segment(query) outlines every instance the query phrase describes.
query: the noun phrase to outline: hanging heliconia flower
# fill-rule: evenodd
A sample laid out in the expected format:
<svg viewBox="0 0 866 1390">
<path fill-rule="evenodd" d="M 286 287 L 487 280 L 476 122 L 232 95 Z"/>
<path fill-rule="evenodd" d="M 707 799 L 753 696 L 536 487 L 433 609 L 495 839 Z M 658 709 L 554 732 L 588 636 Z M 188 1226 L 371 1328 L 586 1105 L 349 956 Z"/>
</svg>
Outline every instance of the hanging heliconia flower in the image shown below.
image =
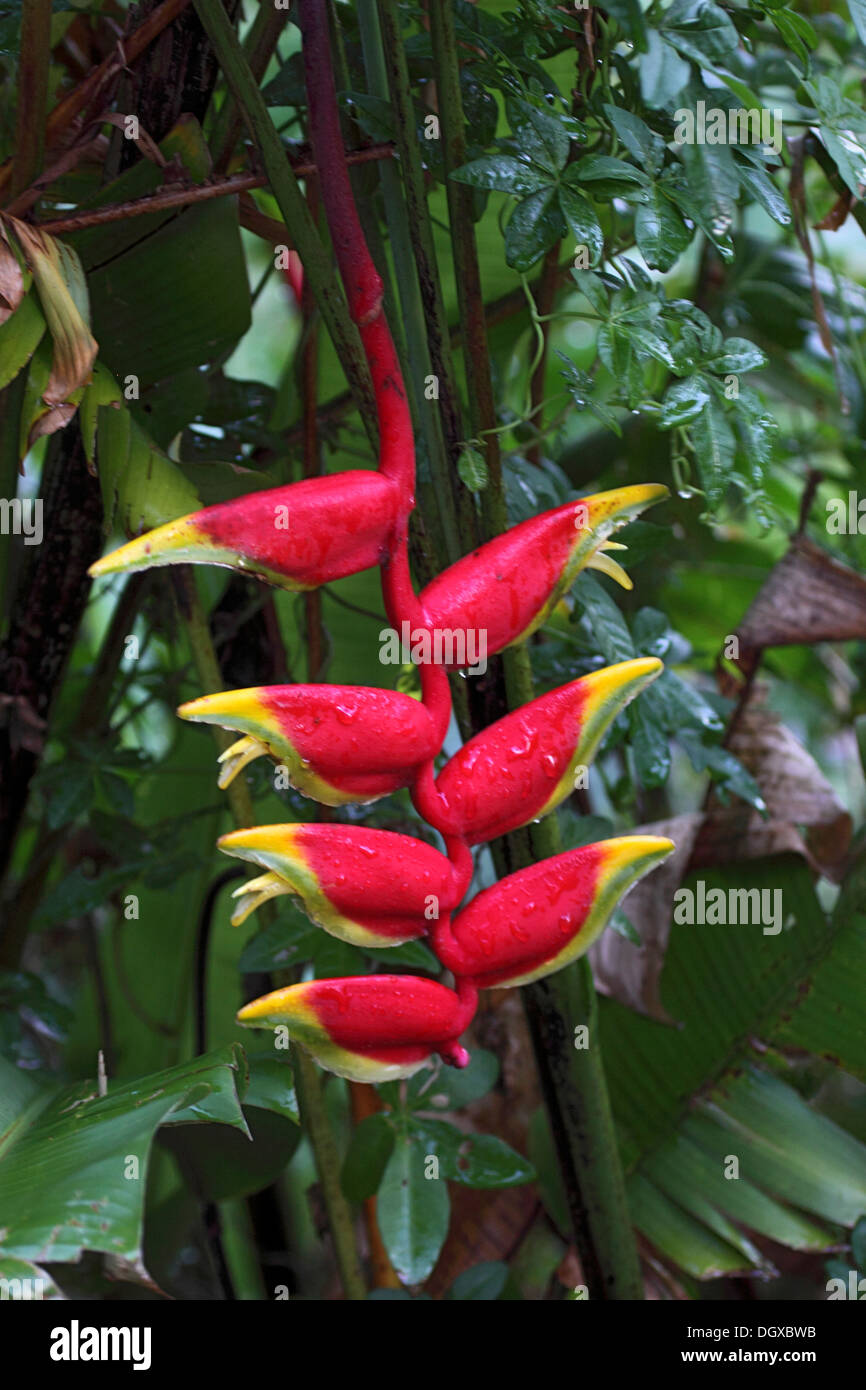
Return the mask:
<svg viewBox="0 0 866 1390">
<path fill-rule="evenodd" d="M 452 910 L 459 899 L 459 883 L 449 859 L 428 844 L 407 835 L 365 827 L 315 823 L 263 826 L 226 833 L 217 843 L 224 852 L 266 868 L 267 873 L 236 890 L 240 902 L 232 921 L 238 925 L 265 900 L 284 894 L 298 895 L 310 919 L 333 935 L 352 944 L 372 948 L 394 946 L 423 935 L 438 914 Z"/>
<path fill-rule="evenodd" d="M 278 990 L 246 1005 L 237 1016 L 245 1026 L 274 1028 L 282 1025 L 327 1069 L 355 1081 L 378 1083 L 412 1075 L 437 1054 L 450 1065 L 464 1067 L 470 1058 L 457 1039 L 475 1014 L 476 994 L 470 988 L 462 996 L 431 980 L 407 975 L 374 975 L 333 980 L 315 980 Z"/>
<path fill-rule="evenodd" d="M 450 925 L 445 918 L 435 930 L 434 945 L 439 958 L 456 975 L 469 977 L 478 988 L 511 987 L 527 984 L 559 970 L 586 952 L 600 934 L 627 889 L 674 851 L 673 842 L 661 837 L 629 836 L 580 847 L 510 875 L 478 894 Z"/>
<path fill-rule="evenodd" d="M 318 802 L 331 806 L 369 802 L 412 783 L 420 767 L 431 760 L 441 745 L 446 730 L 432 718 L 424 703 L 398 692 L 368 688 L 319 684 L 252 688 L 204 696 L 179 707 L 180 717 L 242 732 L 245 736 L 222 754 L 219 784 L 224 788 L 253 759 L 266 753 L 285 769 L 292 786 Z"/>
<path fill-rule="evenodd" d="M 210 564 L 224 566 L 289 590 L 307 590 L 380 564 L 387 554 L 391 533 L 405 506 L 397 484 L 372 471 L 354 471 L 347 473 L 303 480 L 283 487 L 257 492 L 230 502 L 213 505 L 162 526 L 134 540 L 97 562 L 89 571 L 95 576 L 175 564 Z"/>
<path fill-rule="evenodd" d="M 631 835 L 576 849 L 510 875 L 457 910 L 473 875 L 469 845 L 490 840 L 552 811 L 573 790 L 578 769 L 588 766 L 613 718 L 662 670 L 660 661 L 644 657 L 593 672 L 527 704 L 474 737 L 435 776 L 434 761 L 448 730 L 452 704 L 444 666 L 421 665 L 421 701 L 395 692 L 358 687 L 317 685 L 274 686 L 205 695 L 180 707 L 181 717 L 234 730 L 242 737 L 223 754 L 220 786 L 227 786 L 256 756 L 271 756 L 301 792 L 330 806 L 367 802 L 407 786 L 418 809 L 443 837 L 448 856 L 410 836 L 357 826 L 301 824 L 245 828 L 221 837 L 220 848 L 265 870 L 237 891 L 236 923 L 273 896 L 294 894 L 314 923 L 347 942 L 377 950 L 423 937 L 455 979 L 455 990 L 423 977 L 378 974 L 295 984 L 248 1003 L 237 1017 L 246 1027 L 283 1027 L 325 1067 L 355 1080 L 372 1082 L 410 1075 L 437 1054 L 450 1065 L 465 1066 L 469 1056 L 458 1040 L 475 1012 L 478 987 L 515 987 L 556 971 L 588 950 L 630 886 L 674 849 L 669 839 Z M 382 310 L 382 284 L 364 243 L 348 177 L 331 68 L 326 0 L 303 0 L 300 11 L 311 136 L 322 198 L 348 304 L 367 358 L 377 406 L 380 452 L 377 472 L 361 471 L 308 479 L 198 511 L 131 541 L 92 567 L 96 576 L 174 563 L 220 564 L 284 588 L 302 590 L 380 565 L 385 609 L 393 627 L 483 637 L 488 655 L 525 640 L 543 624 L 582 570 L 597 569 L 629 588 L 631 582 L 614 557 L 614 532 L 668 494 L 660 484 L 631 485 L 570 502 L 512 528 L 449 567 L 417 596 L 409 575 L 407 540 L 415 477 L 413 429 L 400 367 Z M 478 643 L 457 641 L 455 651 L 475 652 Z"/>
<path fill-rule="evenodd" d="M 452 565 L 422 591 L 420 599 L 434 630 L 462 629 L 485 633 L 488 656 L 526 639 L 543 624 L 584 568 L 602 568 L 632 587 L 622 568 L 604 552 L 610 535 L 667 495 L 665 486 L 650 484 L 623 488 L 580 499 L 523 522 Z"/>
<path fill-rule="evenodd" d="M 606 730 L 619 712 L 662 671 L 662 663 L 656 658 L 641 658 L 601 669 L 548 693 L 496 722 L 466 743 L 441 771 L 435 784 L 447 807 L 447 814 L 469 843 L 486 841 L 505 834 L 551 812 L 575 789 L 577 776 L 588 767 Z"/>
</svg>

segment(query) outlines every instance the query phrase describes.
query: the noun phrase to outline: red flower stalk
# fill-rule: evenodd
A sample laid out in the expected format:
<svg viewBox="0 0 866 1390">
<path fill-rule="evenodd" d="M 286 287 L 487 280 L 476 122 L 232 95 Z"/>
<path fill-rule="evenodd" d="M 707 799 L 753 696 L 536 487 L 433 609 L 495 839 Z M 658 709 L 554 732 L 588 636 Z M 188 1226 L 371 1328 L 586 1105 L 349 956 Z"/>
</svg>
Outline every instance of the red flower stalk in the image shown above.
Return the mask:
<svg viewBox="0 0 866 1390">
<path fill-rule="evenodd" d="M 407 835 L 364 827 L 320 823 L 259 826 L 227 833 L 217 843 L 225 853 L 255 863 L 268 871 L 261 877 L 243 884 L 234 895 L 241 900 L 232 921 L 238 925 L 264 901 L 282 894 L 298 894 L 309 918 L 331 934 L 354 945 L 376 948 L 394 946 L 423 935 L 440 914 L 450 912 L 462 895 L 462 887 L 449 860 L 432 846 Z"/>
<path fill-rule="evenodd" d="M 559 970 L 585 953 L 602 931 L 615 907 L 629 888 L 675 849 L 669 839 L 646 836 L 628 836 L 582 847 L 554 857 L 513 874 L 477 895 L 450 923 L 445 918 L 432 929 L 436 954 L 455 975 L 470 977 L 478 988 L 511 987 L 526 984 Z"/>
<path fill-rule="evenodd" d="M 631 588 L 631 581 L 604 550 L 611 535 L 646 508 L 669 494 L 663 485 L 647 484 L 614 490 L 569 503 L 528 520 L 498 536 L 445 570 L 422 591 L 420 600 L 433 630 L 465 629 L 485 634 L 488 656 L 524 640 L 541 626 L 584 568 L 601 568 Z"/>
<path fill-rule="evenodd" d="M 328 806 L 369 802 L 412 783 L 421 765 L 430 762 L 441 745 L 447 726 L 447 718 L 435 720 L 424 704 L 402 693 L 372 688 L 317 684 L 249 688 L 205 696 L 180 706 L 180 717 L 236 730 L 246 735 L 222 755 L 223 768 L 219 781 L 223 788 L 254 758 L 266 753 L 286 768 L 292 785 L 304 794 Z"/>
<path fill-rule="evenodd" d="M 443 769 L 434 784 L 445 806 L 437 821 L 446 820 L 469 844 L 494 839 L 553 811 L 575 788 L 575 772 L 589 765 L 604 734 L 616 715 L 662 671 L 662 664 L 657 658 L 642 658 L 604 668 L 550 692 L 501 719 L 468 741 Z M 439 809 L 426 801 L 421 807 L 435 817 Z"/>
<path fill-rule="evenodd" d="M 325 1068 L 352 1080 L 371 1083 L 411 1076 L 437 1053 L 448 1063 L 461 1068 L 469 1062 L 468 1052 L 456 1041 L 476 1011 L 476 991 L 464 982 L 457 993 L 433 981 L 413 976 L 375 975 L 331 980 L 315 980 L 276 991 L 246 1005 L 238 1014 L 239 1023 L 254 1027 L 287 1026 L 290 1034 Z"/>
</svg>

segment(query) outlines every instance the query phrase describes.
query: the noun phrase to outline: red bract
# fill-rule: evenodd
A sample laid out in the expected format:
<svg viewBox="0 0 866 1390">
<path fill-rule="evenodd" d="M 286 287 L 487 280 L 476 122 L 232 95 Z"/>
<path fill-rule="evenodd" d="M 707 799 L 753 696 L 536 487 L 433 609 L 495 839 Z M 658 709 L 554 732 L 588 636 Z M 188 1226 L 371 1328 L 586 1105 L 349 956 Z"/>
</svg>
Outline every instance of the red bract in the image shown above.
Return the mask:
<svg viewBox="0 0 866 1390">
<path fill-rule="evenodd" d="M 305 480 L 215 505 L 168 523 L 132 541 L 94 563 L 89 572 L 93 576 L 179 563 L 206 563 L 225 566 L 287 589 L 306 590 L 379 564 L 386 553 L 390 538 L 404 510 L 399 487 L 379 472 L 357 471 Z"/>
<path fill-rule="evenodd" d="M 220 785 L 224 787 L 254 758 L 265 753 L 286 768 L 292 785 L 307 796 L 330 806 L 372 801 L 411 783 L 420 767 L 431 760 L 441 744 L 448 721 L 434 721 L 424 704 L 402 693 L 363 687 L 320 685 L 295 685 L 251 688 L 205 696 L 182 705 L 178 711 L 183 718 L 237 730 L 245 735 L 223 755 Z"/>
<path fill-rule="evenodd" d="M 281 894 L 298 894 L 310 919 L 333 935 L 352 944 L 374 948 L 392 946 L 423 935 L 440 914 L 451 910 L 462 894 L 450 861 L 433 847 L 410 836 L 366 827 L 322 824 L 264 825 L 223 835 L 217 843 L 224 852 L 264 867 L 269 872 L 236 890 L 241 903 L 232 921 L 239 924 L 264 901 Z"/>
<path fill-rule="evenodd" d="M 315 980 L 276 991 L 245 1006 L 237 1015 L 240 1023 L 254 1027 L 287 1026 L 290 1035 L 302 1044 L 320 1064 L 339 1075 L 361 1082 L 381 1082 L 411 1075 L 437 1053 L 450 1065 L 466 1066 L 469 1054 L 456 1042 L 475 1011 L 475 991 L 463 988 L 462 997 L 436 982 L 413 976 L 375 975 L 331 980 Z"/>
<path fill-rule="evenodd" d="M 476 735 L 448 762 L 436 780 L 436 788 L 445 801 L 447 819 L 469 843 L 491 840 L 550 812 L 575 790 L 575 771 L 589 764 L 606 729 L 620 711 L 662 671 L 662 664 L 657 658 L 641 658 L 601 669 L 531 702 Z"/>
<path fill-rule="evenodd" d="M 434 929 L 434 946 L 441 960 L 456 975 L 470 977 L 478 988 L 509 987 L 526 984 L 558 970 L 584 954 L 601 932 L 620 899 L 633 884 L 675 849 L 669 839 L 646 836 L 629 836 L 586 846 L 554 857 L 513 874 L 477 895 L 449 926 L 446 918 Z"/>
<path fill-rule="evenodd" d="M 420 601 L 434 631 L 466 630 L 485 635 L 487 655 L 522 641 L 542 625 L 583 568 L 598 567 L 614 572 L 630 586 L 630 580 L 603 550 L 611 535 L 649 506 L 667 496 L 667 488 L 652 484 L 624 488 L 584 498 L 531 518 L 494 539 L 451 566 L 421 592 Z"/>
</svg>

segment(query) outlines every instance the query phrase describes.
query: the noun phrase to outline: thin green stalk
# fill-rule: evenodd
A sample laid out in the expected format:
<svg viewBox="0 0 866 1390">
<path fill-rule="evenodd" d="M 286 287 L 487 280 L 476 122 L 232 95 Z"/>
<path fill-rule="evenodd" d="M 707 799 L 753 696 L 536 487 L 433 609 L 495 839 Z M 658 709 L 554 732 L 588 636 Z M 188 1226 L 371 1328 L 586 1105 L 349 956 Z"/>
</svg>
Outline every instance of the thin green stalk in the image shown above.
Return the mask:
<svg viewBox="0 0 866 1390">
<path fill-rule="evenodd" d="M 399 173 L 394 161 L 382 161 L 378 168 L 405 332 L 413 347 L 405 363 L 413 416 L 425 443 L 432 483 L 425 487 L 423 477 L 419 480 L 424 513 L 429 525 L 436 515 L 439 523 L 432 538 L 435 547 L 446 554 L 450 564 L 456 561 L 461 553 L 457 532 L 457 520 L 441 413 L 438 402 L 426 400 L 426 386 L 433 373 L 427 338 L 424 312 L 418 282 L 407 213 Z M 375 0 L 358 0 L 359 27 L 369 92 L 387 103 L 390 93 Z"/>
<path fill-rule="evenodd" d="M 464 361 L 473 432 L 477 437 L 496 425 L 495 403 L 490 373 L 486 323 L 474 225 L 472 218 L 472 190 L 450 178 L 452 172 L 466 162 L 466 140 L 453 5 L 450 0 L 430 0 L 430 21 L 446 180 L 446 185 L 463 343 Z M 488 536 L 502 533 L 508 526 L 502 483 L 501 458 L 498 438 L 494 433 L 483 437 L 489 482 L 480 495 L 483 525 Z"/>
<path fill-rule="evenodd" d="M 262 4 L 256 12 L 251 26 L 243 45 L 245 55 L 252 75 L 257 84 L 261 82 L 289 16 L 287 9 L 275 9 Z M 210 143 L 214 156 L 215 169 L 220 172 L 227 166 L 238 140 L 242 119 L 234 95 L 228 94 L 215 121 Z"/>
<path fill-rule="evenodd" d="M 222 5 L 209 0 L 194 0 L 197 12 L 260 154 L 263 168 L 298 253 L 357 403 L 372 444 L 376 447 L 375 404 L 368 368 L 356 326 L 351 321 L 345 299 L 333 273 L 329 256 L 319 237 L 304 198 L 236 33 Z"/>
<path fill-rule="evenodd" d="M 391 105 L 394 111 L 396 140 L 404 186 L 408 226 L 423 308 L 423 321 L 432 371 L 438 381 L 441 422 L 452 465 L 456 465 L 464 435 L 451 350 L 451 337 L 441 284 L 427 200 L 425 178 L 416 131 L 409 73 L 399 21 L 397 0 L 379 0 L 379 15 Z M 448 481 L 450 492 L 456 496 L 460 534 L 467 549 L 477 540 L 474 503 L 466 490 L 453 474 Z"/>
<path fill-rule="evenodd" d="M 22 12 L 20 58 L 18 70 L 15 153 L 11 178 L 10 195 L 12 199 L 31 185 L 43 168 L 51 43 L 50 39 L 52 0 L 25 0 Z"/>
<path fill-rule="evenodd" d="M 644 1298 L 635 1239 L 601 1052 L 597 1001 L 591 967 L 585 956 L 566 969 L 524 988 L 523 999 L 537 1057 L 542 1058 L 541 1081 L 569 1203 L 570 1215 L 590 1297 L 620 1301 Z M 535 697 L 528 649 L 518 648 L 506 653 L 505 669 L 509 706 L 516 709 Z M 553 814 L 529 829 L 533 857 L 538 861 L 563 852 L 558 822 Z M 585 1037 L 587 1046 L 576 1045 Z M 575 1032 L 585 1027 L 585 1035 Z"/>
<path fill-rule="evenodd" d="M 589 963 L 584 959 L 547 980 L 525 987 L 524 996 L 541 1082 L 567 1192 L 575 1239 L 591 1297 L 622 1300 L 643 1298 L 639 1266 L 599 1044 L 594 987 Z M 484 434 L 495 429 L 495 410 L 476 245 L 467 188 L 448 179 L 448 197 L 471 413 L 476 433 L 487 441 L 489 482 L 481 496 L 487 537 L 505 530 L 507 517 L 496 433 Z M 458 54 L 452 5 L 446 0 L 430 0 L 431 31 L 447 172 L 465 162 L 465 127 L 460 90 Z M 514 869 L 526 862 L 529 845 L 534 858 L 545 858 L 560 851 L 557 823 L 551 816 L 530 831 L 508 836 L 496 863 Z M 502 659 L 508 708 L 515 709 L 531 700 L 534 692 L 528 650 L 521 648 L 505 652 Z M 576 1027 L 587 1026 L 589 1047 L 575 1047 Z"/>
<path fill-rule="evenodd" d="M 268 1294 L 259 1263 L 254 1253 L 256 1248 L 253 1226 L 247 1202 L 241 1198 L 218 1203 L 220 1241 L 235 1297 L 241 1301 L 268 1301 Z"/>
</svg>

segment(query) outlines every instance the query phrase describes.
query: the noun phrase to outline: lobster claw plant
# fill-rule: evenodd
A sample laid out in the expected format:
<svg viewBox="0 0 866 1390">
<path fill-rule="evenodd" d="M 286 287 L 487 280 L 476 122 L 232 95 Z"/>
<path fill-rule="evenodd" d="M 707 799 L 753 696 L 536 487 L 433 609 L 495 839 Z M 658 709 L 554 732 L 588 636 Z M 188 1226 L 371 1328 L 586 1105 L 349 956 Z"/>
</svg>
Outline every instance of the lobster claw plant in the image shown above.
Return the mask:
<svg viewBox="0 0 866 1390">
<path fill-rule="evenodd" d="M 469 1058 L 459 1039 L 475 1012 L 478 988 L 521 985 L 557 970 L 588 950 L 626 890 L 674 848 L 666 838 L 632 836 L 589 845 L 510 875 L 457 911 L 473 873 L 470 847 L 551 812 L 572 787 L 574 768 L 589 761 L 614 716 L 660 672 L 661 662 L 648 658 L 619 664 L 566 685 L 514 712 L 473 739 L 435 777 L 434 764 L 451 716 L 446 668 L 429 661 L 421 666 L 422 700 L 375 689 L 300 685 L 209 694 L 180 708 L 185 718 L 224 725 L 243 735 L 223 757 L 222 786 L 261 752 L 286 764 L 298 789 L 327 805 L 369 801 L 408 785 L 418 810 L 444 838 L 446 855 L 408 836 L 333 824 L 250 827 L 222 837 L 221 849 L 261 866 L 265 873 L 242 887 L 236 921 L 277 893 L 296 893 L 313 922 L 346 941 L 381 948 L 423 936 L 455 980 L 455 989 L 425 978 L 387 974 L 294 984 L 245 1005 L 237 1018 L 250 1027 L 284 1026 L 325 1068 L 358 1081 L 375 1082 L 412 1075 L 434 1054 L 460 1068 Z M 300 13 L 311 135 L 329 227 L 351 315 L 358 327 L 374 386 L 381 445 L 378 470 L 311 479 L 202 510 L 135 539 L 93 566 L 94 575 L 190 561 L 226 565 L 282 587 L 303 590 L 378 564 L 389 622 L 433 635 L 438 629 L 484 631 L 490 654 L 525 640 L 545 619 L 582 569 L 596 566 L 622 581 L 623 573 L 607 553 L 613 532 L 667 492 L 658 484 L 623 488 L 564 505 L 518 525 L 454 564 L 416 596 L 409 573 L 407 538 L 415 469 L 412 423 L 396 352 L 382 308 L 382 284 L 364 242 L 348 178 L 329 56 L 326 7 L 315 0 Z"/>
</svg>

